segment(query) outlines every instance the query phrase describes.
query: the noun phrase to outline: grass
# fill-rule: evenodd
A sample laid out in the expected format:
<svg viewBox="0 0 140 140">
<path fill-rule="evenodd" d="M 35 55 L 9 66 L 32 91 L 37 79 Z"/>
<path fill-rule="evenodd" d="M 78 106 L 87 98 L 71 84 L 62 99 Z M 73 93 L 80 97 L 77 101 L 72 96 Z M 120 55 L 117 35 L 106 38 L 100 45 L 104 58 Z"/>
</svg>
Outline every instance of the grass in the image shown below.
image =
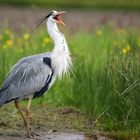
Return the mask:
<svg viewBox="0 0 140 140">
<path fill-rule="evenodd" d="M 139 0 L 133 0 L 133 2 L 130 0 L 120 0 L 116 1 L 112 0 L 103 0 L 105 1 L 97 0 L 89 0 L 79 1 L 70 0 L 72 1 L 58 0 L 60 1 L 56 0 L 38 0 L 11 0 L 1 0 L 0 3 L 0 5 L 6 5 L 23 6 L 39 6 L 43 7 L 64 8 L 82 8 L 99 9 L 117 9 L 134 10 L 139 10 L 140 8 L 140 4 Z"/>
<path fill-rule="evenodd" d="M 70 78 L 64 77 L 61 81 L 57 80 L 56 83 L 48 93 L 39 99 L 34 101 L 34 104 L 44 104 L 48 103 L 56 107 L 61 107 L 68 106 L 76 108 L 96 124 L 96 129 L 103 130 L 116 137 L 119 138 L 137 137 L 139 135 L 140 127 L 140 101 L 139 103 L 140 95 L 140 79 L 139 81 L 140 73 L 140 32 L 135 30 L 104 26 L 96 29 L 89 33 L 80 31 L 74 34 L 68 33 L 70 32 L 65 33 L 72 53 L 74 64 L 74 71 L 75 77 L 71 74 Z M 2 83 L 6 74 L 12 66 L 12 65 L 16 63 L 18 59 L 24 56 L 30 55 L 47 51 L 52 50 L 54 44 L 44 30 L 39 30 L 36 32 L 31 34 L 23 32 L 19 35 L 13 32 L 8 29 L 4 29 L 1 33 L 0 38 L 0 83 Z"/>
</svg>

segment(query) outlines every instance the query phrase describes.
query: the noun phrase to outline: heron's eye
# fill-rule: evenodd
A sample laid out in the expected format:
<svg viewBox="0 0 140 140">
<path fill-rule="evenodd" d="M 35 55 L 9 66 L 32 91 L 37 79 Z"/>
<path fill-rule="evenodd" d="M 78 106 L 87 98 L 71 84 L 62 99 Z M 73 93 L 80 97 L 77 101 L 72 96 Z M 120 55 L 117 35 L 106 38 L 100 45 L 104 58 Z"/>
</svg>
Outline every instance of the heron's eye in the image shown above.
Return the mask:
<svg viewBox="0 0 140 140">
<path fill-rule="evenodd" d="M 52 13 L 52 17 L 56 16 L 54 15 L 56 14 Z"/>
</svg>

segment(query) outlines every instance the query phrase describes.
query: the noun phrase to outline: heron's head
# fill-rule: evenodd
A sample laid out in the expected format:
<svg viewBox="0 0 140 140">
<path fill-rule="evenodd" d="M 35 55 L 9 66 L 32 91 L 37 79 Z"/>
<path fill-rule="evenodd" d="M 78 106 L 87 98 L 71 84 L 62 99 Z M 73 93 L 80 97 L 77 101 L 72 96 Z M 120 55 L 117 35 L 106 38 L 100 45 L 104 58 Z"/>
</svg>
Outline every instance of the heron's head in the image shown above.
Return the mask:
<svg viewBox="0 0 140 140">
<path fill-rule="evenodd" d="M 60 17 L 62 14 L 67 13 L 64 11 L 59 11 L 61 12 L 54 11 L 52 11 L 44 17 L 40 19 L 35 23 L 37 23 L 37 27 L 44 21 L 45 21 L 47 18 L 49 22 L 56 23 L 60 24 L 65 25 L 65 24 Z"/>
<path fill-rule="evenodd" d="M 49 12 L 51 13 L 46 16 L 48 16 L 48 20 L 52 20 L 50 21 L 55 22 L 59 24 L 65 25 L 61 18 L 59 17 L 63 14 L 67 12 L 63 11 L 59 12 L 55 11 L 51 11 L 53 12 Z"/>
</svg>

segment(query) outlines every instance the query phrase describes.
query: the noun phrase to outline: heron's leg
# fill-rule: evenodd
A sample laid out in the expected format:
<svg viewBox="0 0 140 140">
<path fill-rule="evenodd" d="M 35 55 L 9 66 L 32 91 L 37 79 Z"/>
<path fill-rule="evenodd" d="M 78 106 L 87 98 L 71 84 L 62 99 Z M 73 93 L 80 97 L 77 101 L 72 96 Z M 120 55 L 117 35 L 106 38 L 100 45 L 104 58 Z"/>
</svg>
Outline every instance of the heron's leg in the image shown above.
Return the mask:
<svg viewBox="0 0 140 140">
<path fill-rule="evenodd" d="M 30 120 L 29 122 L 30 119 L 29 118 L 31 105 L 32 98 L 30 98 L 28 102 L 28 105 L 25 111 L 25 113 L 27 124 L 27 129 L 28 131 L 26 132 L 30 132 L 30 135 L 33 136 L 39 136 L 39 134 L 38 134 L 33 131 L 32 130 L 30 127 Z"/>
<path fill-rule="evenodd" d="M 30 98 L 28 102 L 28 105 L 25 112 L 27 124 L 27 128 L 31 135 L 34 135 L 34 132 L 32 130 L 31 131 L 29 118 L 31 105 L 32 98 Z"/>
<path fill-rule="evenodd" d="M 22 117 L 24 122 L 25 127 L 27 131 L 27 136 L 30 137 L 31 137 L 29 126 L 29 123 L 23 113 L 21 108 L 19 107 L 19 103 L 16 99 L 15 101 L 15 105 Z M 30 100 L 30 102 L 31 102 L 31 101 Z"/>
</svg>

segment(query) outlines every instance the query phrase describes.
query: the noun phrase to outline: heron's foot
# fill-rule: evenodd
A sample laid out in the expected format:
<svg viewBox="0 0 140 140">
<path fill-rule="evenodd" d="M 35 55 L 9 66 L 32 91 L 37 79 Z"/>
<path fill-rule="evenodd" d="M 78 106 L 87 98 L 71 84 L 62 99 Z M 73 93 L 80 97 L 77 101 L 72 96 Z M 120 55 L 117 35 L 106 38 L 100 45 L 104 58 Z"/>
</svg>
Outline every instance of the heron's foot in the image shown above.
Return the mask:
<svg viewBox="0 0 140 140">
<path fill-rule="evenodd" d="M 39 134 L 32 131 L 31 135 L 34 136 L 41 136 Z"/>
<path fill-rule="evenodd" d="M 31 128 L 27 133 L 27 137 L 30 138 L 34 138 L 40 136 L 37 132 L 36 134 Z"/>
<path fill-rule="evenodd" d="M 35 132 L 30 128 L 30 133 L 33 137 L 36 136 L 41 136 L 39 134 Z"/>
<path fill-rule="evenodd" d="M 31 133 L 27 133 L 27 138 L 33 138 L 33 137 Z"/>
<path fill-rule="evenodd" d="M 35 133 L 31 132 L 33 133 L 28 133 L 27 136 L 27 138 L 34 138 L 40 136 L 39 134 Z"/>
</svg>

